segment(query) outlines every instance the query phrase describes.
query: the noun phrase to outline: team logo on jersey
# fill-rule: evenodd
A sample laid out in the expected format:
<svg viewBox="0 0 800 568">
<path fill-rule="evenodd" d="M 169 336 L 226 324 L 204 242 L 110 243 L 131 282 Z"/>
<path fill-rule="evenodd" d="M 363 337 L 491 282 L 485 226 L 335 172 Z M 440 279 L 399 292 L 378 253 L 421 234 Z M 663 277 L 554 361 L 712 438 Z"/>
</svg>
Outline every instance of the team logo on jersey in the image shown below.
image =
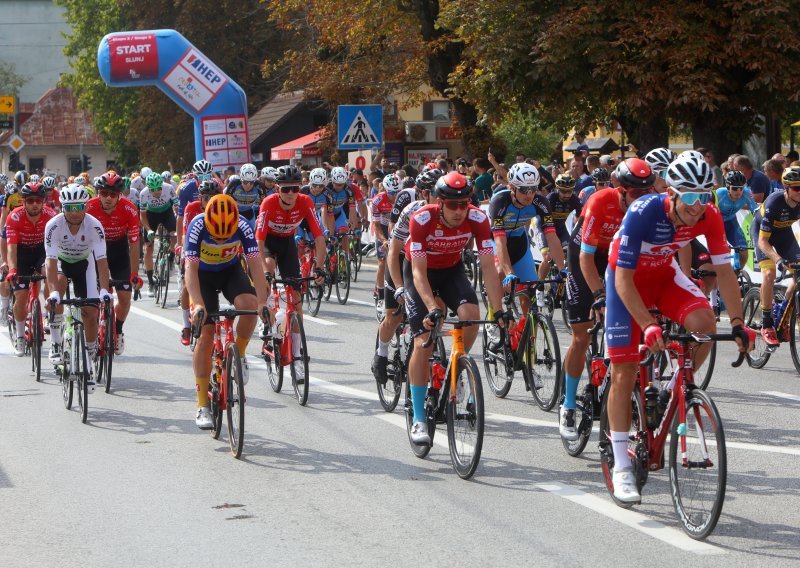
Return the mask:
<svg viewBox="0 0 800 568">
<path fill-rule="evenodd" d="M 421 251 L 422 249 L 422 243 L 415 242 L 411 242 L 410 245 L 410 250 L 413 251 Z"/>
<path fill-rule="evenodd" d="M 440 230 L 438 229 L 434 231 L 434 236 L 439 237 L 443 236 L 444 234 L 443 230 Z"/>
<path fill-rule="evenodd" d="M 491 239 L 487 239 L 482 241 L 482 248 L 487 249 L 485 248 L 490 248 L 493 246 L 493 242 Z"/>
<path fill-rule="evenodd" d="M 486 215 L 482 210 L 478 209 L 470 209 L 468 216 L 470 220 L 478 222 L 482 222 L 487 219 Z"/>
<path fill-rule="evenodd" d="M 430 211 L 419 211 L 414 217 L 418 225 L 424 225 L 429 222 L 431 218 Z"/>
</svg>

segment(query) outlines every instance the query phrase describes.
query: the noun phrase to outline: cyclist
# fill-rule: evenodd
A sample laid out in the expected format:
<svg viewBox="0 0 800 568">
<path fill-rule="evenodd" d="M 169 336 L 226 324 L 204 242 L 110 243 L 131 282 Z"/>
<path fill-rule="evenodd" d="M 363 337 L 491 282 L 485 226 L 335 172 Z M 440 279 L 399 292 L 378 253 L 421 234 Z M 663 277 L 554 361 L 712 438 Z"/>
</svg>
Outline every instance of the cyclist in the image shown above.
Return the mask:
<svg viewBox="0 0 800 568">
<path fill-rule="evenodd" d="M 391 339 L 403 319 L 403 312 L 397 313 L 405 292 L 403 285 L 403 266 L 405 262 L 403 247 L 409 235 L 409 225 L 411 216 L 420 208 L 433 202 L 433 190 L 437 181 L 444 173 L 435 168 L 418 175 L 415 181 L 416 190 L 404 190 L 397 195 L 391 215 L 393 219 L 402 196 L 406 199 L 411 192 L 420 199 L 407 202 L 393 222 L 389 247 L 386 257 L 386 268 L 384 275 L 385 292 L 384 297 L 385 316 L 379 326 L 378 345 L 372 363 L 372 372 L 378 382 L 383 385 L 387 380 L 388 350 Z"/>
<path fill-rule="evenodd" d="M 232 196 L 236 202 L 239 210 L 239 214 L 245 218 L 253 230 L 254 230 L 258 211 L 261 202 L 264 196 L 264 189 L 261 185 L 258 179 L 258 171 L 255 165 L 247 163 L 241 166 L 238 179 L 233 181 L 234 176 L 231 177 L 224 193 Z"/>
<path fill-rule="evenodd" d="M 326 207 L 326 225 L 331 234 L 345 233 L 350 229 L 354 229 L 358 226 L 356 216 L 356 203 L 352 187 L 348 182 L 348 175 L 344 167 L 334 167 L 330 173 L 330 182 L 326 189 L 327 200 Z M 349 237 L 344 237 L 342 241 L 342 250 L 348 251 Z"/>
<path fill-rule="evenodd" d="M 6 184 L 2 213 L 0 213 L 0 257 L 4 259 L 0 267 L 0 314 L 5 314 L 8 309 L 10 298 L 10 291 L 9 284 L 5 282 L 1 274 L 6 273 L 8 269 L 7 260 L 7 242 L 5 234 L 6 221 L 9 213 L 24 204 L 22 198 L 19 194 L 19 188 L 26 183 L 28 178 L 27 174 L 24 170 L 20 170 L 15 175 L 15 180 Z M 24 180 L 20 184 L 19 180 Z"/>
<path fill-rule="evenodd" d="M 124 337 L 123 326 L 131 307 L 131 291 L 141 287 L 142 281 L 138 275 L 140 226 L 138 210 L 129 200 L 121 196 L 124 185 L 122 178 L 112 170 L 98 178 L 96 186 L 98 196 L 89 200 L 86 206 L 86 212 L 98 220 L 104 229 L 106 241 L 106 253 L 111 279 L 127 282 L 116 287 L 117 301 L 115 307 L 116 324 L 115 355 L 121 355 L 124 351 Z"/>
<path fill-rule="evenodd" d="M 747 209 L 753 214 L 758 207 L 749 189 L 745 187 L 746 181 L 744 174 L 733 169 L 726 176 L 724 181 L 725 186 L 716 190 L 718 206 L 723 217 L 727 241 L 732 249 L 738 254 L 739 266 L 745 266 L 748 259 L 748 243 L 736 216 L 740 210 Z"/>
<path fill-rule="evenodd" d="M 13 210 L 8 217 L 6 226 L 8 275 L 6 279 L 12 286 L 15 295 L 14 316 L 16 331 L 15 354 L 19 357 L 25 354 L 24 330 L 28 297 L 28 282 L 17 282 L 16 276 L 31 276 L 35 274 L 41 274 L 45 259 L 44 241 L 45 227 L 49 220 L 57 215 L 56 211 L 43 205 L 46 195 L 45 188 L 40 184 L 28 182 L 20 189 L 19 194 L 24 201 L 22 206 Z"/>
<path fill-rule="evenodd" d="M 178 204 L 176 220 L 176 226 L 179 230 L 184 224 L 184 216 L 186 207 L 191 203 L 198 200 L 198 187 L 201 182 L 212 178 L 212 164 L 203 158 L 195 162 L 192 167 L 192 172 L 179 188 L 178 197 Z M 183 232 L 178 230 L 177 246 L 181 248 L 182 244 Z"/>
<path fill-rule="evenodd" d="M 169 184 L 164 184 L 161 175 L 152 172 L 146 179 L 147 188 L 140 194 L 140 217 L 142 226 L 146 234 L 145 257 L 144 263 L 149 286 L 149 296 L 154 295 L 155 283 L 153 277 L 153 242 L 156 231 L 161 224 L 170 235 L 169 261 L 174 260 L 173 252 L 176 240 L 175 234 L 176 228 L 176 219 L 173 210 L 173 205 L 178 202 L 173 186 Z"/>
<path fill-rule="evenodd" d="M 568 250 L 569 271 L 567 288 L 569 321 L 572 330 L 571 341 L 565 357 L 565 398 L 559 412 L 559 430 L 562 438 L 571 441 L 578 438 L 575 419 L 576 399 L 578 387 L 585 363 L 585 355 L 589 345 L 590 337 L 587 331 L 591 327 L 594 313 L 602 311 L 605 305 L 605 290 L 602 278 L 608 265 L 608 255 L 611 242 L 629 206 L 638 198 L 652 192 L 656 176 L 647 163 L 637 158 L 629 158 L 618 165 L 614 173 L 621 186 L 597 191 L 588 201 L 574 227 Z"/>
<path fill-rule="evenodd" d="M 278 172 L 275 168 L 267 166 L 267 167 L 262 168 L 260 177 L 264 188 L 265 197 L 271 195 L 279 190 L 277 183 L 277 178 Z"/>
<path fill-rule="evenodd" d="M 736 276 L 729 262 L 722 218 L 716 206 L 710 205 L 713 173 L 706 163 L 680 157 L 668 167 L 666 179 L 671 188 L 669 193 L 644 196 L 630 206 L 612 243 L 606 275 L 607 310 L 606 317 L 606 336 L 611 365 L 611 386 L 607 403 L 614 461 L 613 482 L 615 498 L 625 503 L 637 503 L 641 500 L 631 466 L 628 450 L 632 392 L 636 380 L 640 338 L 643 331 L 645 344 L 653 351 L 664 350 L 662 329 L 648 308 L 655 305 L 666 317 L 692 331 L 712 333 L 716 327 L 715 316 L 704 294 L 679 268 L 673 254 L 700 234 L 705 235 L 711 252 L 711 260 L 717 273 L 721 292 L 731 317 L 732 331 L 742 352 L 754 343 L 754 333 L 743 326 L 741 300 Z M 695 366 L 700 366 L 712 345 L 704 343 L 693 355 Z"/>
<path fill-rule="evenodd" d="M 74 296 L 78 298 L 103 300 L 109 297 L 109 272 L 106 250 L 105 234 L 99 221 L 84 211 L 90 196 L 87 189 L 77 184 L 69 184 L 62 189 L 60 195 L 63 212 L 49 220 L 45 228 L 46 274 L 50 301 L 55 303 L 55 317 L 50 325 L 52 342 L 50 359 L 55 364 L 60 363 L 60 346 L 62 337 L 63 307 L 60 302 L 67 289 L 68 279 L 72 281 Z M 81 309 L 86 349 L 90 358 L 94 358 L 97 351 L 98 309 L 93 306 L 86 306 Z M 94 392 L 95 384 L 91 375 L 87 385 L 89 392 Z M 100 288 L 98 293 L 98 280 Z"/>
<path fill-rule="evenodd" d="M 567 218 L 574 212 L 576 218 L 580 215 L 582 207 L 581 201 L 574 193 L 574 189 L 577 181 L 569 174 L 560 174 L 555 181 L 556 190 L 550 193 L 548 197 L 553 222 L 558 239 L 562 247 L 567 245 L 570 239 L 570 233 L 566 225 Z"/>
<path fill-rule="evenodd" d="M 139 209 L 140 198 L 139 197 L 140 195 L 138 191 L 132 187 L 132 179 L 128 177 L 123 177 L 123 189 L 122 196 L 130 201 Z"/>
<path fill-rule="evenodd" d="M 274 275 L 277 267 L 283 279 L 300 278 L 300 265 L 296 243 L 294 236 L 302 220 L 307 222 L 315 243 L 316 282 L 320 285 L 324 283 L 325 277 L 323 269 L 326 253 L 325 240 L 310 197 L 299 193 L 300 174 L 294 166 L 281 166 L 278 170 L 279 192 L 268 197 L 261 203 L 257 224 L 256 239 L 265 259 L 265 266 L 268 273 Z M 302 305 L 299 286 L 292 286 L 292 300 L 300 317 L 302 318 Z M 295 351 L 292 355 L 296 358 L 300 356 L 301 341 L 298 333 L 293 337 L 292 346 Z M 302 365 L 302 361 L 297 360 L 296 364 Z M 298 372 L 298 376 L 303 376 L 303 372 Z"/>
<path fill-rule="evenodd" d="M 790 167 L 782 173 L 783 192 L 775 192 L 765 199 L 756 211 L 750 229 L 751 239 L 755 247 L 755 261 L 760 265 L 762 277 L 761 293 L 762 327 L 761 334 L 768 345 L 779 345 L 772 314 L 772 308 L 776 271 L 784 271 L 786 262 L 793 263 L 800 262 L 800 248 L 791 227 L 800 217 L 800 168 Z M 785 297 L 791 298 L 794 292 L 794 279 L 787 288 Z"/>
<path fill-rule="evenodd" d="M 400 190 L 400 181 L 395 174 L 387 174 L 382 181 L 382 187 L 383 191 L 374 198 L 372 204 L 372 230 L 376 240 L 375 245 L 378 264 L 376 275 L 376 285 L 374 294 L 378 311 L 384 312 L 385 291 L 384 287 L 385 259 L 389 243 L 389 229 L 394 201 Z"/>
<path fill-rule="evenodd" d="M 60 204 L 58 196 L 59 191 L 56 187 L 56 180 L 51 176 L 46 176 L 40 180 L 46 194 L 45 201 L 45 205 L 56 211 L 60 210 Z"/>
<path fill-rule="evenodd" d="M 482 210 L 469 204 L 471 190 L 462 174 L 452 172 L 439 178 L 435 187 L 437 202 L 421 207 L 411 218 L 409 226 L 409 238 L 405 246 L 406 262 L 403 273 L 403 287 L 409 322 L 414 338 L 414 347 L 409 363 L 409 376 L 413 410 L 412 441 L 418 444 L 430 444 L 424 408 L 428 385 L 428 362 L 434 346 L 423 347 L 430 329 L 439 324 L 443 314 L 436 301 L 436 294 L 461 320 L 478 319 L 480 315 L 476 293 L 467 277 L 461 256 L 470 238 L 475 238 L 488 295 L 492 306 L 500 308 L 502 297 L 500 281 L 493 265 L 493 245 L 489 220 Z M 464 343 L 467 353 L 477 337 L 478 326 L 471 326 L 465 329 Z M 495 309 L 495 319 L 503 323 L 508 316 L 500 309 Z"/>
<path fill-rule="evenodd" d="M 667 189 L 667 184 L 665 180 L 667 168 L 677 158 L 676 154 L 667 148 L 655 148 L 646 154 L 644 159 L 650 167 L 652 171 L 657 177 L 654 186 L 656 193 L 664 193 Z"/>
<path fill-rule="evenodd" d="M 197 215 L 189 224 L 185 243 L 186 273 L 186 285 L 194 306 L 193 319 L 198 319 L 200 309 L 206 314 L 219 310 L 219 291 L 238 310 L 256 310 L 263 314 L 267 294 L 266 283 L 261 267 L 261 255 L 252 230 L 244 218 L 239 215 L 235 200 L 229 195 L 216 195 L 209 200 L 204 213 Z M 196 426 L 201 429 L 211 429 L 213 425 L 209 406 L 208 393 L 211 372 L 214 330 L 214 320 L 206 315 L 202 322 L 201 334 L 197 341 L 193 355 L 193 366 L 197 391 L 197 403 Z M 246 349 L 255 328 L 257 316 L 239 316 L 236 328 L 236 345 L 242 361 L 242 382 L 247 384 L 249 377 L 249 368 L 246 356 Z M 240 249 L 245 260 L 241 262 Z"/>
<path fill-rule="evenodd" d="M 591 176 L 593 184 L 581 190 L 579 197 L 581 204 L 585 205 L 591 195 L 597 191 L 606 188 L 610 186 L 610 172 L 605 167 L 597 167 L 592 171 Z"/>
<path fill-rule="evenodd" d="M 326 189 L 328 182 L 328 178 L 327 171 L 323 168 L 314 168 L 309 174 L 309 184 L 301 186 L 300 193 L 307 196 L 311 199 L 314 206 L 315 214 L 325 237 L 327 237 L 330 231 L 326 228 L 325 222 L 326 218 L 325 211 L 328 201 Z M 314 240 L 307 222 L 304 219 L 298 227 L 297 234 L 295 238 L 296 242 L 301 240 L 310 242 Z"/>
</svg>

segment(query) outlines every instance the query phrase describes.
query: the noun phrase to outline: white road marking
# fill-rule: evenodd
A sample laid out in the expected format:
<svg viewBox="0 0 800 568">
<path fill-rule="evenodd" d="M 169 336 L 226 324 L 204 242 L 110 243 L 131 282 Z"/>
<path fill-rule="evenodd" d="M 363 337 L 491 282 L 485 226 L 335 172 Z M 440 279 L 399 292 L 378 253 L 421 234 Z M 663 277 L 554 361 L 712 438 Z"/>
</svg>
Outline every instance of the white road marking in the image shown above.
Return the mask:
<svg viewBox="0 0 800 568">
<path fill-rule="evenodd" d="M 8 340 L 4 340 L 0 339 L 0 355 L 15 355 L 14 351 L 10 345 L 10 337 Z M 6 327 L 0 328 L 0 332 L 4 334 L 8 339 L 8 331 Z"/>
<path fill-rule="evenodd" d="M 374 302 L 368 302 L 351 298 L 349 298 L 347 303 L 352 303 L 358 305 L 369 306 L 367 307 L 375 308 L 375 306 Z"/>
<path fill-rule="evenodd" d="M 789 400 L 800 402 L 800 396 L 785 393 L 774 391 L 762 391 L 762 394 L 764 394 Z"/>
<path fill-rule="evenodd" d="M 630 509 L 624 509 L 610 504 L 608 499 L 587 493 L 577 488 L 557 482 L 538 484 L 537 487 L 568 500 L 627 526 L 644 534 L 684 551 L 701 555 L 726 554 L 725 550 L 707 543 L 694 540 L 681 531 L 669 527 L 643 514 Z"/>
</svg>

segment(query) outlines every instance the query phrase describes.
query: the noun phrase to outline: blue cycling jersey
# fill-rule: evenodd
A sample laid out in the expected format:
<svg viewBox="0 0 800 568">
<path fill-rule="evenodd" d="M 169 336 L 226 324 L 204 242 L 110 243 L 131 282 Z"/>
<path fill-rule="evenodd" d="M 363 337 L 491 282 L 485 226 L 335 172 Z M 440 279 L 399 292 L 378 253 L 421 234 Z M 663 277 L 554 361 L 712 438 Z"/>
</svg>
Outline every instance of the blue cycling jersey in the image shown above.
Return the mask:
<svg viewBox="0 0 800 568">
<path fill-rule="evenodd" d="M 180 186 L 179 187 L 179 196 L 177 216 L 183 216 L 187 205 L 192 202 L 198 200 L 199 196 L 198 187 L 196 180 L 190 179 Z"/>
<path fill-rule="evenodd" d="M 732 200 L 728 188 L 720 188 L 716 190 L 717 200 L 717 205 L 723 217 L 723 221 L 727 222 L 735 219 L 738 211 L 746 207 L 753 213 L 758 206 L 753 198 L 749 189 L 745 188 L 740 197 L 736 200 Z"/>
<path fill-rule="evenodd" d="M 349 207 L 354 206 L 355 202 L 352 190 L 345 184 L 343 188 L 339 189 L 334 188 L 332 184 L 329 184 L 326 188 L 324 192 L 328 199 L 327 203 L 328 207 L 328 212 L 338 216 L 343 212 L 346 206 L 348 209 L 347 213 L 349 213 Z"/>
<path fill-rule="evenodd" d="M 261 187 L 257 184 L 252 185 L 248 190 L 239 182 L 234 185 L 230 185 L 225 189 L 225 193 L 232 196 L 236 202 L 238 206 L 240 214 L 244 215 L 248 219 L 254 218 L 260 206 L 262 199 Z"/>
<path fill-rule="evenodd" d="M 539 226 L 543 232 L 554 231 L 553 218 L 546 198 L 536 195 L 530 205 L 524 206 L 515 204 L 510 189 L 505 189 L 494 193 L 489 205 L 489 216 L 491 220 L 493 233 L 504 232 L 507 238 L 516 237 L 526 235 L 526 230 L 533 218 L 540 218 Z"/>
</svg>

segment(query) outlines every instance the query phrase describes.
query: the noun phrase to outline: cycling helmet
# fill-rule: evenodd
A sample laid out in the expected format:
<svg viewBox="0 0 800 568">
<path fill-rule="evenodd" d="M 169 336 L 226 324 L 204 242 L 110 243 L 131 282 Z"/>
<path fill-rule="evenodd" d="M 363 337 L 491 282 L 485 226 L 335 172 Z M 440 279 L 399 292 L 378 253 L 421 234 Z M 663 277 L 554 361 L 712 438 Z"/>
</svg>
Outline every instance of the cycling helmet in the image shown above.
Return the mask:
<svg viewBox="0 0 800 568">
<path fill-rule="evenodd" d="M 243 182 L 247 182 L 254 183 L 258 178 L 258 171 L 255 165 L 251 163 L 247 163 L 242 165 L 239 172 L 239 176 Z"/>
<path fill-rule="evenodd" d="M 725 185 L 729 187 L 732 186 L 742 187 L 746 184 L 746 180 L 744 174 L 738 171 L 729 171 L 725 177 Z M 789 170 L 785 170 L 785 172 Z"/>
<path fill-rule="evenodd" d="M 428 162 L 424 167 L 424 171 L 430 171 L 436 169 L 438 169 L 438 164 L 435 162 Z"/>
<path fill-rule="evenodd" d="M 409 176 L 403 180 L 402 184 L 402 188 L 405 189 L 414 188 L 415 186 L 415 180 L 413 177 Z"/>
<path fill-rule="evenodd" d="M 277 170 L 278 173 L 276 177 L 276 181 L 281 182 L 299 182 L 301 179 L 301 175 L 299 171 L 295 166 L 289 165 L 283 165 L 285 166 L 280 166 Z"/>
<path fill-rule="evenodd" d="M 113 190 L 111 191 L 121 192 L 124 188 L 124 183 L 122 178 L 115 171 L 109 171 L 98 178 L 96 186 L 98 189 Z"/>
<path fill-rule="evenodd" d="M 0 174 L 0 186 L 5 186 L 8 182 L 9 179 L 7 174 L 1 173 Z"/>
<path fill-rule="evenodd" d="M 704 161 L 704 157 L 703 154 L 695 150 L 687 150 L 683 152 L 677 157 L 682 158 L 689 158 L 696 161 Z"/>
<path fill-rule="evenodd" d="M 278 173 L 277 169 L 270 167 L 264 167 L 261 171 L 261 177 L 262 177 L 269 181 L 274 181 L 277 179 Z"/>
<path fill-rule="evenodd" d="M 605 168 L 599 167 L 592 170 L 592 178 L 595 183 L 605 183 L 610 182 L 610 172 Z"/>
<path fill-rule="evenodd" d="M 145 181 L 147 188 L 153 191 L 157 191 L 161 190 L 163 185 L 163 181 L 162 176 L 158 174 L 153 172 L 146 177 Z"/>
<path fill-rule="evenodd" d="M 800 167 L 790 167 L 785 169 L 782 175 L 782 182 L 785 187 L 796 187 L 800 186 Z M 740 173 L 739 171 L 734 173 Z"/>
<path fill-rule="evenodd" d="M 638 158 L 630 158 L 620 162 L 615 171 L 616 177 L 621 186 L 625 189 L 648 189 L 654 186 L 656 176 L 647 162 Z"/>
<path fill-rule="evenodd" d="M 131 183 L 131 178 L 127 177 L 122 177 L 123 183 L 123 191 L 129 191 Z"/>
<path fill-rule="evenodd" d="M 69 184 L 61 189 L 59 193 L 59 197 L 61 205 L 78 204 L 84 204 L 89 200 L 90 196 L 86 188 L 80 185 L 73 183 L 74 184 Z"/>
<path fill-rule="evenodd" d="M 238 175 L 234 174 L 228 178 L 227 182 L 229 186 L 233 186 L 240 183 L 241 179 Z"/>
<path fill-rule="evenodd" d="M 527 163 L 515 163 L 508 169 L 507 176 L 508 183 L 516 187 L 538 187 L 540 182 L 540 175 L 538 169 Z"/>
<path fill-rule="evenodd" d="M 43 185 L 33 181 L 29 181 L 29 182 L 22 186 L 19 192 L 20 196 L 24 199 L 28 197 L 41 197 L 43 200 L 46 196 L 46 190 Z"/>
<path fill-rule="evenodd" d="M 171 179 L 172 175 L 170 171 L 163 171 L 161 174 L 162 179 L 164 183 L 169 183 Z"/>
<path fill-rule="evenodd" d="M 29 176 L 28 172 L 24 170 L 20 170 L 15 173 L 14 178 L 18 185 L 23 185 L 28 182 Z"/>
<path fill-rule="evenodd" d="M 212 171 L 212 167 L 211 163 L 206 160 L 202 159 L 197 161 L 193 164 L 192 169 L 193 173 L 199 176 L 204 175 L 211 175 Z"/>
<path fill-rule="evenodd" d="M 566 173 L 562 173 L 556 177 L 555 181 L 555 185 L 557 190 L 574 190 L 576 185 L 576 181 L 571 175 Z"/>
<path fill-rule="evenodd" d="M 208 180 L 204 180 L 200 182 L 198 188 L 198 192 L 202 195 L 216 195 L 221 193 L 219 185 L 216 179 L 210 179 Z"/>
<path fill-rule="evenodd" d="M 451 172 L 440 177 L 436 183 L 435 188 L 435 196 L 442 199 L 451 199 L 466 198 L 470 196 L 471 190 L 467 183 L 466 177 L 457 172 Z"/>
<path fill-rule="evenodd" d="M 692 157 L 680 157 L 674 162 L 670 166 L 667 171 L 666 181 L 672 187 L 681 191 L 709 191 L 713 189 L 714 183 L 713 173 L 707 163 L 702 160 L 698 161 Z"/>
<path fill-rule="evenodd" d="M 672 162 L 677 158 L 676 154 L 667 148 L 655 148 L 646 154 L 645 160 L 650 166 L 652 170 L 656 172 L 667 169 Z"/>
<path fill-rule="evenodd" d="M 45 176 L 41 181 L 41 182 L 44 187 L 44 188 L 49 190 L 54 188 L 56 184 L 55 178 L 51 176 Z"/>
<path fill-rule="evenodd" d="M 236 231 L 238 226 L 239 218 L 238 208 L 236 202 L 232 196 L 225 194 L 218 194 L 211 198 L 206 206 L 204 218 L 205 225 L 211 237 L 215 239 L 226 240 L 230 238 Z"/>
<path fill-rule="evenodd" d="M 79 175 L 87 182 L 88 184 L 89 176 L 88 172 L 83 172 Z"/>
<path fill-rule="evenodd" d="M 5 192 L 7 195 L 11 195 L 17 191 L 17 185 L 13 182 L 8 182 L 5 186 Z"/>
<path fill-rule="evenodd" d="M 328 180 L 327 177 L 327 171 L 323 168 L 314 168 L 309 175 L 309 183 L 312 185 L 326 185 Z"/>
<path fill-rule="evenodd" d="M 140 176 L 146 180 L 149 175 L 153 172 L 151 168 L 145 166 L 141 168 L 140 172 Z"/>
<path fill-rule="evenodd" d="M 40 176 L 35 174 L 32 174 L 29 179 L 29 182 L 36 183 L 36 184 L 40 183 Z"/>
<path fill-rule="evenodd" d="M 76 176 L 73 180 L 72 184 L 73 183 L 79 185 L 85 186 L 87 183 L 87 179 L 82 176 Z"/>
<path fill-rule="evenodd" d="M 383 177 L 382 183 L 384 188 L 388 194 L 394 194 L 400 191 L 400 182 L 398 178 L 394 174 L 390 174 Z"/>
<path fill-rule="evenodd" d="M 433 168 L 425 171 L 416 177 L 416 187 L 421 190 L 426 191 L 432 191 L 437 181 L 443 174 L 443 172 L 437 168 Z"/>
<path fill-rule="evenodd" d="M 171 182 L 175 184 L 180 183 L 182 180 L 181 176 L 177 174 L 174 174 L 171 179 Z"/>
<path fill-rule="evenodd" d="M 338 184 L 342 184 L 346 183 L 348 179 L 348 175 L 346 171 L 343 167 L 334 167 L 331 171 L 330 176 L 332 183 Z"/>
</svg>

